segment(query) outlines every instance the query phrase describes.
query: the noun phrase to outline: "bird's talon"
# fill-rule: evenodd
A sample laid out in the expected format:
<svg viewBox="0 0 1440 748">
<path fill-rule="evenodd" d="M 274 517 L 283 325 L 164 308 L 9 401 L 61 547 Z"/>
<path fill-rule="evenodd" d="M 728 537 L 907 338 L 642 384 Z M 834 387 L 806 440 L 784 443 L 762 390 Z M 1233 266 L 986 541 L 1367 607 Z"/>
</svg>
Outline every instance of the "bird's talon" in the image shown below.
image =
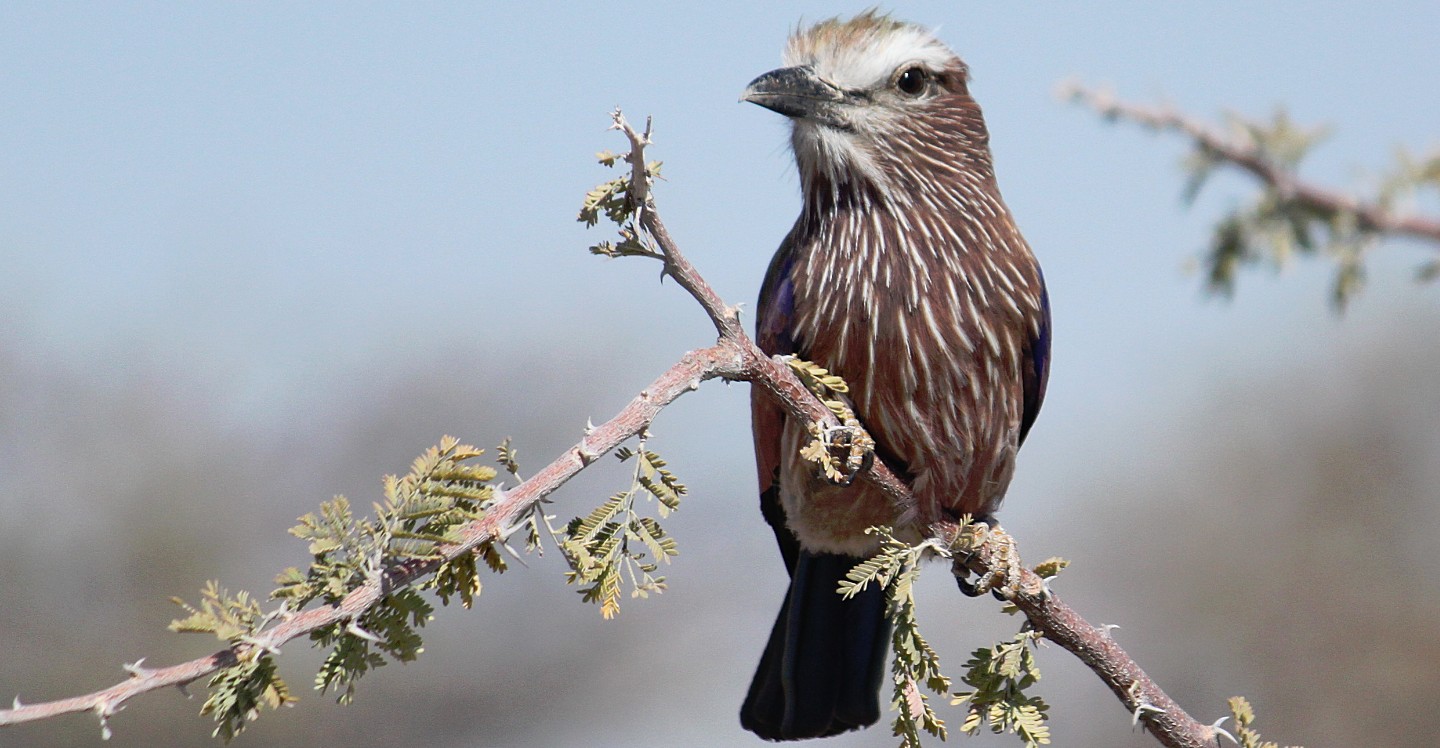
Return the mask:
<svg viewBox="0 0 1440 748">
<path fill-rule="evenodd" d="M 831 484 L 844 487 L 854 483 L 855 479 L 869 467 L 873 459 L 873 442 L 858 423 L 849 423 L 837 426 L 820 421 L 811 422 L 808 430 L 812 438 L 810 445 L 801 452 L 802 456 L 816 464 L 821 477 Z"/>
<path fill-rule="evenodd" d="M 974 587 L 980 591 L 995 591 L 1002 600 L 1009 601 L 1022 592 L 1038 594 L 1038 590 L 1025 589 L 1021 572 L 1023 568 L 1015 540 L 997 525 L 992 529 L 984 520 L 967 525 L 968 536 L 961 540 L 968 549 L 977 550 L 983 547 L 990 549 L 990 567 L 980 578 Z"/>
</svg>

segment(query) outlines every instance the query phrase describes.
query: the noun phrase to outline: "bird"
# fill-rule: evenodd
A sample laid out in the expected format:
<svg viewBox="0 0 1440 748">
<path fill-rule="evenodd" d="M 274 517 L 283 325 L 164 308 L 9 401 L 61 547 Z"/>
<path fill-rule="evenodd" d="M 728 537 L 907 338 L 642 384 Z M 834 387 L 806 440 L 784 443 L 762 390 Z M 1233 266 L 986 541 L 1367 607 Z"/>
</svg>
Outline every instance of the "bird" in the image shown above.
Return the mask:
<svg viewBox="0 0 1440 748">
<path fill-rule="evenodd" d="M 829 369 L 848 383 L 847 403 L 874 442 L 873 455 L 910 484 L 916 504 L 901 510 L 871 483 L 830 480 L 799 454 L 810 425 L 788 413 L 761 387 L 752 388 L 752 420 L 763 516 L 772 528 L 792 580 L 741 710 L 742 727 L 770 741 L 827 737 L 876 723 L 891 631 L 881 590 L 874 584 L 848 600 L 836 593 L 848 570 L 879 549 L 871 526 L 890 526 L 898 537 L 920 540 L 931 521 L 969 517 L 990 523 L 1011 481 L 1017 452 L 1035 420 L 1047 388 L 1051 343 L 1050 302 L 1040 267 L 998 190 L 982 111 L 969 92 L 969 68 L 932 30 L 871 9 L 849 19 L 831 18 L 791 32 L 780 67 L 753 79 L 740 98 L 788 117 L 802 200 L 801 212 L 768 266 L 756 310 L 756 343 L 769 356 L 795 356 Z"/>
</svg>

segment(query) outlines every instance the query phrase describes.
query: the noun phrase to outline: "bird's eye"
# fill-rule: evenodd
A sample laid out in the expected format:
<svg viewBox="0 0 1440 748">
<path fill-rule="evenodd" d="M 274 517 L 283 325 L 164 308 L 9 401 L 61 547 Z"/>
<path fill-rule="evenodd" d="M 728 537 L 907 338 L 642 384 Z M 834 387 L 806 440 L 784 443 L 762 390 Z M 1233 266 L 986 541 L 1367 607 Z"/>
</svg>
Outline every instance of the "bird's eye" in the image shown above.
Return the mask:
<svg viewBox="0 0 1440 748">
<path fill-rule="evenodd" d="M 929 79 L 929 75 L 923 68 L 917 66 L 907 68 L 896 77 L 895 82 L 896 89 L 910 96 L 917 96 L 923 92 Z"/>
</svg>

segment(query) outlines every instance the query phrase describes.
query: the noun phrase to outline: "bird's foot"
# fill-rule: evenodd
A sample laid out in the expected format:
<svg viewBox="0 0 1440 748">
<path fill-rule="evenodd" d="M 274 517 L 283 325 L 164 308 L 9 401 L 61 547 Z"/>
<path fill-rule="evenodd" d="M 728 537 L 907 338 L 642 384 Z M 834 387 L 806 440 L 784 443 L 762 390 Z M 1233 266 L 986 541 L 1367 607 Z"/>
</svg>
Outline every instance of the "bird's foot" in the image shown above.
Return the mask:
<svg viewBox="0 0 1440 748">
<path fill-rule="evenodd" d="M 955 545 L 957 552 L 957 565 L 964 558 L 974 554 L 983 548 L 988 549 L 990 562 L 988 569 L 972 583 L 968 578 L 968 572 L 956 575 L 957 583 L 963 593 L 969 596 L 977 596 L 989 592 L 999 599 L 1008 600 L 1022 591 L 1023 578 L 1021 573 L 1024 568 L 1020 558 L 1016 541 L 997 524 L 992 528 L 986 521 L 977 521 L 966 524 Z"/>
<path fill-rule="evenodd" d="M 873 463 L 875 443 L 858 420 L 848 397 L 849 388 L 843 379 L 815 363 L 792 356 L 780 357 L 791 369 L 805 386 L 820 399 L 839 421 L 839 426 L 820 420 L 809 423 L 808 430 L 811 440 L 800 452 L 802 457 L 816 464 L 822 477 L 832 484 L 848 486 Z"/>
<path fill-rule="evenodd" d="M 809 444 L 800 451 L 802 457 L 816 464 L 824 479 L 835 485 L 848 486 L 863 472 L 869 468 L 874 458 L 874 441 L 853 416 L 840 426 L 833 426 L 819 421 L 810 423 L 808 430 L 812 438 Z"/>
</svg>

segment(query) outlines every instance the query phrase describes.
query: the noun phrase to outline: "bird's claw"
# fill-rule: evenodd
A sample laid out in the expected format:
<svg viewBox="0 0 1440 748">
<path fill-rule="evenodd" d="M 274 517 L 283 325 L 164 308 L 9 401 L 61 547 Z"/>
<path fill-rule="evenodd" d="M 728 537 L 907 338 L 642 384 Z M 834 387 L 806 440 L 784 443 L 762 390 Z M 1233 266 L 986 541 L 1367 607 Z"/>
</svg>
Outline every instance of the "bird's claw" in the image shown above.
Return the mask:
<svg viewBox="0 0 1440 748">
<path fill-rule="evenodd" d="M 997 524 L 993 529 L 983 522 L 976 525 L 982 534 L 982 543 L 991 548 L 992 566 L 977 580 L 977 588 L 982 591 L 993 590 L 1008 598 L 1013 596 L 1020 590 L 1022 565 L 1015 540 Z"/>
<path fill-rule="evenodd" d="M 809 429 L 812 440 L 801 452 L 801 456 L 817 465 L 822 478 L 833 485 L 848 486 L 874 462 L 874 441 L 857 422 L 834 426 L 821 421 L 811 422 Z"/>
<path fill-rule="evenodd" d="M 1008 601 L 1023 591 L 1035 594 L 1045 594 L 1044 586 L 1034 585 L 1037 589 L 1028 589 L 1024 584 L 1022 573 L 1024 569 L 1015 540 L 997 524 L 993 528 L 986 521 L 974 521 L 965 526 L 956 545 L 972 554 L 983 548 L 989 548 L 990 567 L 972 583 L 965 576 L 957 575 L 956 579 L 962 593 L 974 597 L 989 591 L 1002 601 Z"/>
</svg>

